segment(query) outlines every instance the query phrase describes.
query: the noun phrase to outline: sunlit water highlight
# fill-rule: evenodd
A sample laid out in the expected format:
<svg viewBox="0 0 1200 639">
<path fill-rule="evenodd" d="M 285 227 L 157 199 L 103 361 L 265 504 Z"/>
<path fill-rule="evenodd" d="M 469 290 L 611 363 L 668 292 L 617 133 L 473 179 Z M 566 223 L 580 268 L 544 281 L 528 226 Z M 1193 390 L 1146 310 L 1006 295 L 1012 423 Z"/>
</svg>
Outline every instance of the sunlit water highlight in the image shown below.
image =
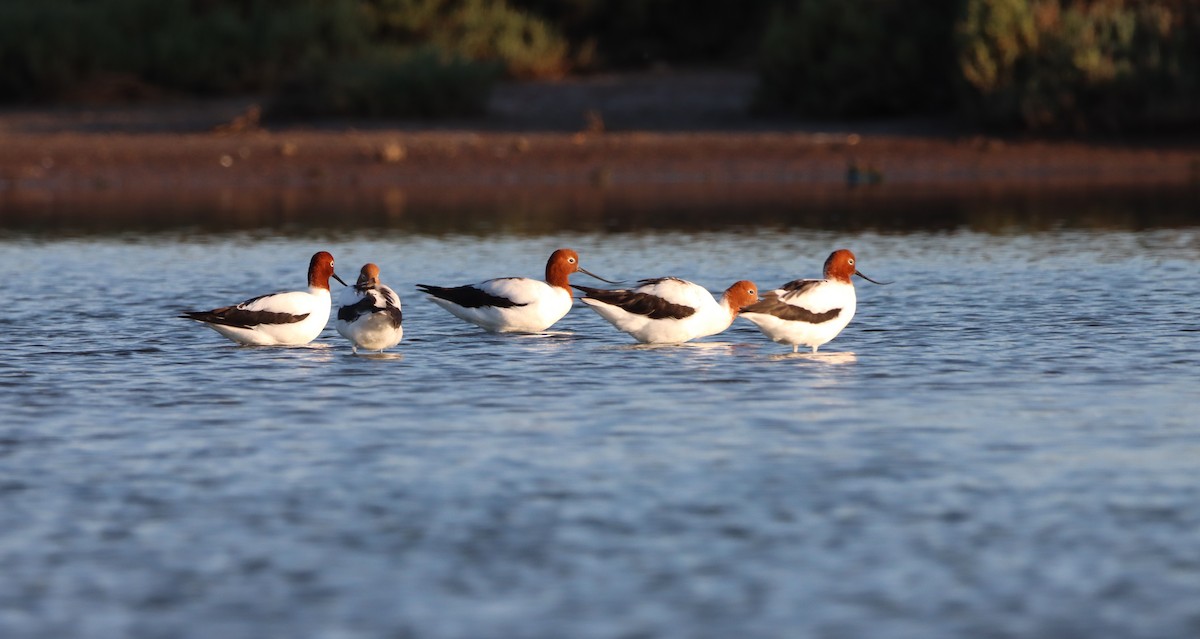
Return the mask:
<svg viewBox="0 0 1200 639">
<path fill-rule="evenodd" d="M 8 311 L 0 316 L 0 637 L 46 637 L 1191 637 L 1200 634 L 1200 236 L 1197 228 L 987 234 L 960 230 L 892 233 L 745 228 L 711 232 L 575 233 L 482 236 L 350 231 L 332 236 L 129 234 L 82 236 L 8 233 L 0 243 Z M 765 287 L 816 274 L 830 249 L 851 247 L 865 273 L 892 286 L 858 285 L 859 313 L 847 330 L 817 354 L 792 354 L 741 319 L 725 334 L 682 347 L 640 347 L 579 305 L 545 336 L 494 336 L 465 325 L 413 292 L 414 283 L 455 284 L 500 275 L 539 275 L 548 253 L 561 245 L 579 249 L 584 267 L 611 278 L 682 275 L 717 291 L 744 277 Z M 372 260 L 405 301 L 405 341 L 384 356 L 356 357 L 331 328 L 310 349 L 241 348 L 173 314 L 302 284 L 308 256 L 330 249 L 344 278 Z"/>
</svg>

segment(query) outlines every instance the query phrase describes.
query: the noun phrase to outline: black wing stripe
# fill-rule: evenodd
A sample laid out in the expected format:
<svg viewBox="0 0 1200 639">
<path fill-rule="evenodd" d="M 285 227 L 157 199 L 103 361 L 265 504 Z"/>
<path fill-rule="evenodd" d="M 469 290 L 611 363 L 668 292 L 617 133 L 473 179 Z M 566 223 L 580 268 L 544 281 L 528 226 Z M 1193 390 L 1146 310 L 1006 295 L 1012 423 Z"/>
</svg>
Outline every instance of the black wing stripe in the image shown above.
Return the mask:
<svg viewBox="0 0 1200 639">
<path fill-rule="evenodd" d="M 790 297 L 803 293 L 819 284 L 824 280 L 806 279 L 801 279 L 784 284 L 779 288 L 789 293 L 785 296 Z"/>
<path fill-rule="evenodd" d="M 248 329 L 261 325 L 277 325 L 297 323 L 307 318 L 309 314 L 296 315 L 287 313 L 260 311 L 250 311 L 234 307 L 224 307 L 208 311 L 185 312 L 181 317 L 200 321 L 215 324 Z"/>
<path fill-rule="evenodd" d="M 771 315 L 787 321 L 797 321 L 814 324 L 820 324 L 834 319 L 840 315 L 842 308 L 837 308 L 819 313 L 797 306 L 785 303 L 773 296 L 761 300 L 744 308 L 741 313 L 755 313 Z"/>
<path fill-rule="evenodd" d="M 649 294 L 626 290 L 609 290 L 576 286 L 589 298 L 618 307 L 632 314 L 645 316 L 651 319 L 683 319 L 689 317 L 695 313 L 696 309 L 688 306 L 670 303 L 662 298 Z"/>
<path fill-rule="evenodd" d="M 642 279 L 638 281 L 639 286 L 655 285 L 667 281 L 683 283 L 685 282 L 677 277 L 667 276 L 666 277 L 650 278 Z"/>
<path fill-rule="evenodd" d="M 418 284 L 417 288 L 423 292 L 466 308 L 494 307 L 507 308 L 527 305 L 517 303 L 510 299 L 489 294 L 484 291 L 473 286 L 467 285 L 456 287 L 446 287 Z"/>
<path fill-rule="evenodd" d="M 388 317 L 393 328 L 397 328 L 401 327 L 403 318 L 401 309 L 392 306 L 390 306 L 380 311 Z"/>
<path fill-rule="evenodd" d="M 365 296 L 353 305 L 344 306 L 339 308 L 337 317 L 339 321 L 349 322 L 353 322 L 363 315 L 371 313 L 376 310 L 374 299 L 369 296 Z"/>
</svg>

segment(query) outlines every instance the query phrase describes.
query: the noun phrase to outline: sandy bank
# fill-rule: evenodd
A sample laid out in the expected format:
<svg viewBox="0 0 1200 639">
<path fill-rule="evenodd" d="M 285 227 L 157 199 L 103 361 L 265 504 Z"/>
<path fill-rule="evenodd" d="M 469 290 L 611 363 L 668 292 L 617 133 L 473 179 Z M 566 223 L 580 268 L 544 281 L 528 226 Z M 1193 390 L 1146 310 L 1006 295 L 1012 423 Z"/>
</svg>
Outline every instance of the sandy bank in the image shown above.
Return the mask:
<svg viewBox="0 0 1200 639">
<path fill-rule="evenodd" d="M 216 190 L 241 192 L 287 189 L 379 191 L 393 189 L 428 196 L 519 190 L 698 191 L 803 193 L 848 187 L 882 190 L 913 189 L 992 190 L 1200 184 L 1200 141 L 1143 144 L 1007 140 L 954 132 L 935 123 L 834 124 L 768 123 L 745 116 L 744 104 L 751 87 L 744 75 L 711 73 L 588 79 L 537 85 L 513 85 L 498 91 L 489 116 L 478 121 L 444 124 L 435 129 L 412 123 L 330 122 L 263 126 L 244 116 L 254 99 L 104 108 L 14 109 L 0 113 L 0 201 L 29 198 L 148 197 L 204 197 Z"/>
</svg>

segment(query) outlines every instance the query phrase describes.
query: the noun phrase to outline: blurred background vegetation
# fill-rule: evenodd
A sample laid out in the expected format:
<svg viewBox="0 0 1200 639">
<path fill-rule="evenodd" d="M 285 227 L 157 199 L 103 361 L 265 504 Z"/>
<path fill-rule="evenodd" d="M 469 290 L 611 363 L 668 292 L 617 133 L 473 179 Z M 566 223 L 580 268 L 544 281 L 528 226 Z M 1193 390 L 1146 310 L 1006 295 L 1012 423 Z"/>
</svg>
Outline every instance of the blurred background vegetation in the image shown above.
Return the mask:
<svg viewBox="0 0 1200 639">
<path fill-rule="evenodd" d="M 482 113 L 495 82 L 506 79 L 552 79 L 571 74 L 662 68 L 735 68 L 755 72 L 760 82 L 753 106 L 760 113 L 811 118 L 845 118 L 948 113 L 983 126 L 1054 133 L 1172 131 L 1200 124 L 1200 1 L 1194 0 L 709 0 L 55 0 L 0 0 L 0 102 L 135 100 L 178 95 L 212 96 L 255 93 L 272 96 L 273 112 L 293 115 L 454 116 Z"/>
</svg>

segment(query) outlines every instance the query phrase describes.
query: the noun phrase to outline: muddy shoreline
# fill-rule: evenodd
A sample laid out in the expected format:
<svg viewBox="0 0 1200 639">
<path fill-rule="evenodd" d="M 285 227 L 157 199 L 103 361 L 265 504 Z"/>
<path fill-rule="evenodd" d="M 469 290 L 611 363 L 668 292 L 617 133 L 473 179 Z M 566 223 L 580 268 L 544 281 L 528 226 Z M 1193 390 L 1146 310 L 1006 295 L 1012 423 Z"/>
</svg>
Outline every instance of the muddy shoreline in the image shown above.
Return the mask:
<svg viewBox="0 0 1200 639">
<path fill-rule="evenodd" d="M 402 197 L 407 201 L 494 201 L 514 198 L 585 199 L 597 197 L 686 203 L 837 198 L 907 198 L 929 193 L 992 194 L 1038 191 L 1084 192 L 1096 189 L 1190 188 L 1200 183 L 1200 140 L 1097 142 L 1002 139 L 962 131 L 949 124 L 926 121 L 858 123 L 767 122 L 747 116 L 744 105 L 753 86 L 743 74 L 702 73 L 589 79 L 508 86 L 498 91 L 488 115 L 476 121 L 437 123 L 336 121 L 284 123 L 260 122 L 254 98 L 125 106 L 9 109 L 0 113 L 0 206 L 39 202 L 229 200 L 360 197 L 370 200 Z"/>
</svg>

